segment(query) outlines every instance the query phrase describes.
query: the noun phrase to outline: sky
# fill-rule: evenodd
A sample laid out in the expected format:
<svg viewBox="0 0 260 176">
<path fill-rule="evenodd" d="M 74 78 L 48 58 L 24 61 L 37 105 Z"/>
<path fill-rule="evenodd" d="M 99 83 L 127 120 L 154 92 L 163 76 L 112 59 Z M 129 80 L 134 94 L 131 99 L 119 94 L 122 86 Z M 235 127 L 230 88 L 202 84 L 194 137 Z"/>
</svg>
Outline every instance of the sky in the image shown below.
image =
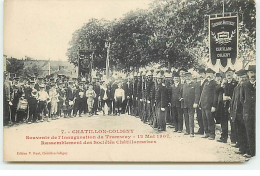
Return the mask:
<svg viewBox="0 0 260 176">
<path fill-rule="evenodd" d="M 92 18 L 112 20 L 113 19 L 122 17 L 126 13 L 137 8 L 142 9 L 147 9 L 149 4 L 153 0 L 5 0 L 4 5 L 4 54 L 10 57 L 21 58 L 25 58 L 25 56 L 31 57 L 35 59 L 41 59 L 48 60 L 46 59 L 66 61 L 67 60 L 66 53 L 69 44 L 68 44 L 72 37 L 72 33 L 83 26 L 88 20 Z"/>
</svg>

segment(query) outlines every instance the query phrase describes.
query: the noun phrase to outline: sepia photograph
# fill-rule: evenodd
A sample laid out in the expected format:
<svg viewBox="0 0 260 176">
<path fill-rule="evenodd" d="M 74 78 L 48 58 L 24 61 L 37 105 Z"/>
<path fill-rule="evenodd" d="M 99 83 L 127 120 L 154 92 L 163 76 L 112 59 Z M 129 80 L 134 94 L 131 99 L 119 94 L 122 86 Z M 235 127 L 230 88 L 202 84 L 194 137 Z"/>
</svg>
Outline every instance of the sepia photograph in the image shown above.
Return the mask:
<svg viewBox="0 0 260 176">
<path fill-rule="evenodd" d="M 136 163 L 244 163 L 256 157 L 256 4 L 256 0 L 45 0 L 5 0 L 3 4 L 3 109 L 3 158 L 5 162 L 71 162 Z"/>
</svg>

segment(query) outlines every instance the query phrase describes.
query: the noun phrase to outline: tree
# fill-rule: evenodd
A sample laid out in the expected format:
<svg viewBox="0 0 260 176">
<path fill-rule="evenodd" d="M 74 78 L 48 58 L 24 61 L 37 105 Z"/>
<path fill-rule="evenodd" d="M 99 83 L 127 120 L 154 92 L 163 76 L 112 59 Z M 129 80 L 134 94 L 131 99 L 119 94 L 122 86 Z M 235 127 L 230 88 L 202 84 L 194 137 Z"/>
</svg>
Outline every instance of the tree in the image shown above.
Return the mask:
<svg viewBox="0 0 260 176">
<path fill-rule="evenodd" d="M 222 14 L 222 1 L 195 0 L 155 0 L 150 6 L 148 10 L 137 10 L 129 12 L 122 18 L 116 21 L 108 21 L 92 19 L 80 29 L 75 32 L 70 43 L 71 47 L 68 50 L 69 61 L 77 65 L 77 56 L 78 46 L 85 45 L 89 46 L 90 44 L 96 47 L 94 63 L 95 67 L 101 68 L 105 68 L 105 62 L 106 50 L 104 46 L 106 39 L 110 38 L 112 42 L 111 47 L 111 65 L 116 65 L 121 69 L 129 70 L 130 66 L 137 67 L 145 66 L 150 63 L 159 63 L 163 65 L 170 65 L 176 67 L 185 67 L 187 68 L 204 66 L 209 60 L 208 23 L 209 15 L 214 14 Z M 242 52 L 250 52 L 250 58 L 255 59 L 256 16 L 255 4 L 254 0 L 225 0 L 225 11 L 228 12 L 238 13 L 241 29 L 240 28 L 239 53 L 239 57 L 242 57 Z M 90 58 L 87 56 L 87 63 L 90 63 Z"/>
<path fill-rule="evenodd" d="M 107 21 L 103 20 L 91 19 L 88 23 L 84 24 L 83 27 L 77 30 L 73 33 L 72 39 L 69 44 L 70 44 L 70 48 L 68 48 L 67 53 L 67 55 L 69 59 L 69 61 L 75 65 L 78 65 L 78 59 L 79 49 L 93 48 L 95 49 L 94 54 L 95 59 L 93 61 L 93 66 L 99 68 L 103 68 L 105 65 L 106 51 L 104 46 L 105 42 L 108 37 L 108 30 L 109 32 L 108 26 L 109 26 Z M 84 69 L 89 68 L 89 67 L 91 63 L 91 53 L 93 52 L 88 52 L 90 53 L 85 54 L 84 59 L 83 57 L 85 66 Z"/>
<path fill-rule="evenodd" d="M 24 67 L 24 63 L 23 60 L 21 60 L 14 58 L 8 58 L 7 61 L 6 68 L 7 72 L 14 74 L 17 76 L 21 76 L 23 72 Z"/>
</svg>

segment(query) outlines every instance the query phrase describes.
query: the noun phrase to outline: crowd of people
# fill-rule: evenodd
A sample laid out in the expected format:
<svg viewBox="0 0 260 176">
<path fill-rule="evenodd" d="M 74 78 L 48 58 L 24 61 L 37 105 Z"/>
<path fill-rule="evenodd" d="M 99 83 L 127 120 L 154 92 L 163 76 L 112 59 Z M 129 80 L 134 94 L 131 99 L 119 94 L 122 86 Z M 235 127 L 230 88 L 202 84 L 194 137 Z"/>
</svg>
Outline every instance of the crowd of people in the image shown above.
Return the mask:
<svg viewBox="0 0 260 176">
<path fill-rule="evenodd" d="M 55 79 L 53 78 L 47 79 L 42 77 L 26 79 L 22 79 L 17 77 L 11 78 L 5 73 L 4 86 L 4 125 L 10 125 L 24 123 L 35 123 L 54 120 L 61 118 L 69 118 L 82 117 L 83 113 L 89 116 L 97 115 L 100 111 L 103 115 L 113 115 L 118 116 L 125 113 L 140 118 L 143 123 L 147 123 L 157 131 L 166 131 L 166 124 L 172 127 L 173 131 L 177 133 L 183 133 L 192 137 L 199 135 L 208 140 L 215 140 L 216 132 L 215 133 L 216 124 L 221 124 L 221 137 L 216 141 L 226 143 L 230 136 L 231 144 L 239 149 L 238 153 L 248 157 L 255 156 L 255 114 L 256 92 L 255 65 L 250 65 L 247 70 L 241 70 L 235 71 L 230 68 L 224 73 L 215 73 L 210 67 L 206 70 L 202 69 L 197 70 L 197 74 L 192 73 L 183 68 L 176 70 L 144 70 L 132 73 L 123 78 L 116 76 L 108 80 L 100 79 L 94 76 L 91 82 L 75 78 L 71 79 L 64 77 Z M 198 131 L 194 132 L 195 120 L 195 116 L 199 126 Z M 231 127 L 229 136 L 229 126 Z"/>
</svg>

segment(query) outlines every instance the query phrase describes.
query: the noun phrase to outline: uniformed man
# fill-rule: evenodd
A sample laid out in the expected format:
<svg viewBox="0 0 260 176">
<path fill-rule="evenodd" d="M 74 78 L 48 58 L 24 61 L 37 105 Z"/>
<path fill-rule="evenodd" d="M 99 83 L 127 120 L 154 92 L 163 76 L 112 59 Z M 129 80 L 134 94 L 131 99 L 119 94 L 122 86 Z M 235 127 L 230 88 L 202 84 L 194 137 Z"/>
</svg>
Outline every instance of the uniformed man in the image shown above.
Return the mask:
<svg viewBox="0 0 260 176">
<path fill-rule="evenodd" d="M 154 86 L 153 77 L 152 77 L 153 75 L 151 71 L 148 71 L 146 75 L 146 89 L 145 93 L 146 93 L 145 97 L 146 101 L 146 115 L 144 119 L 144 123 L 145 122 L 149 121 L 148 122 L 149 125 L 152 125 L 152 99 Z"/>
<path fill-rule="evenodd" d="M 256 66 L 254 65 L 249 65 L 248 69 L 247 74 L 249 78 L 249 81 L 244 82 L 241 87 L 240 93 L 240 97 L 243 107 L 243 118 L 245 125 L 248 143 L 249 149 L 248 147 L 248 152 L 243 156 L 248 157 L 255 156 L 255 139 L 256 141 L 255 134 L 255 121 L 256 123 L 255 117 L 256 97 L 256 73 L 255 75 L 256 70 Z"/>
<path fill-rule="evenodd" d="M 214 73 L 215 73 L 212 69 L 208 68 L 206 72 L 206 77 L 208 80 L 205 84 L 203 88 L 202 93 L 200 98 L 200 102 L 202 110 L 202 115 L 204 127 L 205 135 L 203 138 L 207 138 L 210 140 L 214 140 L 215 138 L 215 121 L 213 116 L 212 113 L 215 112 L 216 108 L 216 82 L 214 79 Z"/>
<path fill-rule="evenodd" d="M 126 93 L 126 101 L 127 103 L 126 108 L 126 112 L 131 115 L 135 114 L 133 112 L 133 85 L 134 87 L 133 80 L 133 75 L 131 74 L 127 80 L 127 84 L 126 88 L 127 86 Z"/>
<path fill-rule="evenodd" d="M 167 89 L 169 101 L 169 105 L 166 112 L 166 123 L 170 125 L 170 127 L 174 127 L 174 121 L 172 116 L 171 107 L 171 93 L 172 77 L 172 73 L 170 71 L 166 70 L 166 73 L 168 73 L 164 75 L 166 76 L 165 79 L 165 84 Z"/>
<path fill-rule="evenodd" d="M 142 84 L 141 97 L 140 102 L 141 100 L 141 108 L 140 113 L 141 111 L 141 117 L 140 117 L 144 124 L 145 122 L 146 124 L 146 118 L 147 114 L 146 109 L 146 71 L 148 70 L 146 70 L 142 72 Z"/>
<path fill-rule="evenodd" d="M 142 104 L 142 88 L 143 84 L 142 79 L 142 72 L 139 72 L 138 77 L 137 93 L 138 108 L 138 117 L 141 118 L 142 116 L 142 107 L 143 109 Z"/>
<path fill-rule="evenodd" d="M 150 93 L 151 101 L 150 99 L 151 113 L 151 118 L 150 116 L 151 121 L 150 124 L 153 128 L 156 127 L 157 123 L 156 125 L 157 121 L 156 123 L 156 109 L 155 98 L 157 83 L 156 84 L 157 74 L 158 72 L 155 71 L 151 74 L 153 74 L 152 82 L 153 82 Z"/>
<path fill-rule="evenodd" d="M 155 105 L 156 113 L 155 118 L 153 122 L 153 127 L 155 128 L 159 128 L 159 123 L 161 108 L 161 90 L 163 79 L 164 72 L 163 71 L 159 71 L 157 75 L 156 83 L 155 92 Z"/>
<path fill-rule="evenodd" d="M 160 87 L 158 91 L 159 91 L 157 95 L 158 97 L 156 98 L 158 102 L 159 111 L 158 126 L 158 131 L 166 131 L 166 123 L 167 111 L 169 107 L 170 100 L 168 92 L 168 90 L 165 84 L 165 80 L 164 80 L 161 87 Z M 164 76 L 164 78 L 169 77 L 168 73 L 165 73 Z"/>
<path fill-rule="evenodd" d="M 136 71 L 134 74 L 133 90 L 133 106 L 134 116 L 138 117 L 138 96 L 137 91 L 138 93 L 137 89 L 138 91 L 138 74 Z"/>
</svg>

